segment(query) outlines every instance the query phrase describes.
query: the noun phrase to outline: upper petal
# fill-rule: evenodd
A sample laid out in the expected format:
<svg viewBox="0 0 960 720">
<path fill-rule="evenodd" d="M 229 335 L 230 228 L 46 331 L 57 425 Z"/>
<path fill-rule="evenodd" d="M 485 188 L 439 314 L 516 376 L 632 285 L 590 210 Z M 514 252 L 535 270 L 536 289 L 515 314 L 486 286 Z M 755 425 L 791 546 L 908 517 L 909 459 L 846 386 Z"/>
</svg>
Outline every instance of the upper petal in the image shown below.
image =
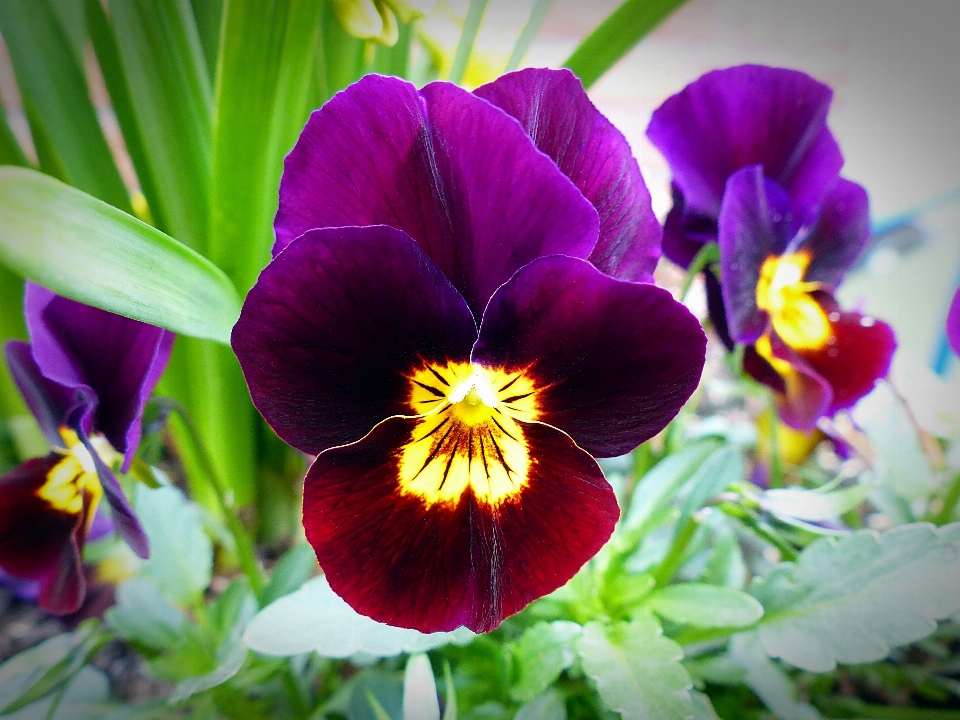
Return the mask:
<svg viewBox="0 0 960 720">
<path fill-rule="evenodd" d="M 409 403 L 410 375 L 426 362 L 467 361 L 477 330 L 464 299 L 414 241 L 393 227 L 331 228 L 310 231 L 291 244 L 266 267 L 246 299 L 231 340 L 257 408 L 282 439 L 306 453 L 317 454 L 330 447 L 359 440 L 379 422 L 391 415 L 412 413 Z"/>
<path fill-rule="evenodd" d="M 958 288 L 950 307 L 947 318 L 946 327 L 946 332 L 949 342 L 955 353 L 960 354 L 960 288 Z"/>
<path fill-rule="evenodd" d="M 140 440 L 142 415 L 147 401 L 167 364 L 174 336 L 168 331 L 61 297 L 38 285 L 28 282 L 25 295 L 25 311 L 33 356 L 39 369 L 46 378 L 73 390 L 89 402 L 95 403 L 94 420 L 97 430 L 105 435 L 112 445 L 124 454 L 124 468 L 129 466 Z"/>
<path fill-rule="evenodd" d="M 867 194 L 862 186 L 841 178 L 824 199 L 820 212 L 808 234 L 803 240 L 801 246 L 809 250 L 811 255 L 811 263 L 806 274 L 806 280 L 823 283 L 832 290 L 837 288 L 846 274 L 861 256 L 870 238 L 869 204 Z"/>
<path fill-rule="evenodd" d="M 661 228 L 652 210 L 650 196 L 626 138 L 590 101 L 579 79 L 570 70 L 531 69 L 507 74 L 475 90 L 475 94 L 489 101 L 517 119 L 538 148 L 549 156 L 595 207 L 600 217 L 599 241 L 588 259 L 601 271 L 623 280 L 652 282 L 652 274 L 660 255 Z"/>
<path fill-rule="evenodd" d="M 719 236 L 722 289 L 730 335 L 735 341 L 748 344 L 756 341 L 767 327 L 768 317 L 757 306 L 756 290 L 764 261 L 771 256 L 779 256 L 785 251 L 794 234 L 796 227 L 789 196 L 777 182 L 764 176 L 762 166 L 755 165 L 738 171 L 728 179 L 719 218 Z"/>
<path fill-rule="evenodd" d="M 698 385 L 703 367 L 706 339 L 697 320 L 665 290 L 646 284 L 635 284 L 611 279 L 583 260 L 563 257 L 543 258 L 522 269 L 493 296 L 485 313 L 472 359 L 481 365 L 523 372 L 536 389 L 537 419 L 567 432 L 579 446 L 598 457 L 621 455 L 659 432 L 675 415 Z"/>
<path fill-rule="evenodd" d="M 648 137 L 666 158 L 691 210 L 715 217 L 719 212 L 726 179 L 739 168 L 762 163 L 766 175 L 776 180 L 786 188 L 804 217 L 818 205 L 823 195 L 832 185 L 843 162 L 839 149 L 828 130 L 825 121 L 832 95 L 830 88 L 801 72 L 755 65 L 744 65 L 707 73 L 661 105 L 654 113 L 647 131 Z"/>
<path fill-rule="evenodd" d="M 312 115 L 284 167 L 277 218 L 275 254 L 306 230 L 323 227 L 385 225 L 398 228 L 412 237 L 462 294 L 478 318 L 493 291 L 523 265 L 540 256 L 557 252 L 585 258 L 596 244 L 599 221 L 595 210 L 549 158 L 540 153 L 513 118 L 481 99 L 449 83 L 432 83 L 418 93 L 414 86 L 395 78 L 368 76 L 336 96 Z"/>
<path fill-rule="evenodd" d="M 537 423 L 518 423 L 517 430 L 530 458 L 520 489 L 496 504 L 483 500 L 484 488 L 475 489 L 461 477 L 444 479 L 465 488 L 455 499 L 432 503 L 405 488 L 400 479 L 404 448 L 412 442 L 420 419 L 392 418 L 379 425 L 361 442 L 323 452 L 311 468 L 304 484 L 304 528 L 332 589 L 359 612 L 386 624 L 432 632 L 465 626 L 479 633 L 494 629 L 506 617 L 567 582 L 608 540 L 619 514 L 615 496 L 595 461 L 559 430 Z M 468 472 L 466 457 L 451 472 Z"/>
</svg>

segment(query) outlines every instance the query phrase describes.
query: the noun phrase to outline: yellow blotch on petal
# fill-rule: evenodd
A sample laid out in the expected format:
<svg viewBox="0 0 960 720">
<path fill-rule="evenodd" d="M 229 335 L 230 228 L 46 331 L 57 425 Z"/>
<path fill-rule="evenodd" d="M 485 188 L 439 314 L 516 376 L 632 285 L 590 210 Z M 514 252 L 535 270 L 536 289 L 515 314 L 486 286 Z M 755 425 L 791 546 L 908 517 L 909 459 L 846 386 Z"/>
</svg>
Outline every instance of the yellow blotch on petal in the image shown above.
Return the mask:
<svg viewBox="0 0 960 720">
<path fill-rule="evenodd" d="M 829 341 L 832 331 L 827 314 L 810 293 L 820 288 L 820 283 L 803 281 L 811 260 L 810 254 L 804 250 L 796 253 L 768 257 L 762 265 L 756 292 L 757 307 L 769 313 L 774 330 L 791 347 L 800 350 L 821 348 Z"/>
<path fill-rule="evenodd" d="M 63 457 L 48 474 L 46 481 L 39 491 L 38 496 L 46 501 L 57 510 L 72 515 L 80 515 L 87 507 L 87 524 L 92 523 L 95 511 L 103 495 L 103 490 L 93 458 L 74 431 L 62 426 L 60 433 L 64 443 L 64 449 L 56 449 Z M 91 443 L 104 462 L 110 463 L 119 455 L 104 437 L 98 435 L 91 438 Z"/>
<path fill-rule="evenodd" d="M 399 479 L 402 492 L 420 497 L 428 507 L 440 503 L 456 505 L 469 488 L 477 499 L 493 507 L 520 493 L 527 484 L 531 460 L 528 446 L 518 420 L 533 421 L 538 416 L 535 386 L 523 372 L 507 372 L 465 363 L 449 363 L 443 366 L 426 364 L 410 376 L 410 403 L 415 412 L 422 415 L 409 443 L 400 451 Z"/>
</svg>

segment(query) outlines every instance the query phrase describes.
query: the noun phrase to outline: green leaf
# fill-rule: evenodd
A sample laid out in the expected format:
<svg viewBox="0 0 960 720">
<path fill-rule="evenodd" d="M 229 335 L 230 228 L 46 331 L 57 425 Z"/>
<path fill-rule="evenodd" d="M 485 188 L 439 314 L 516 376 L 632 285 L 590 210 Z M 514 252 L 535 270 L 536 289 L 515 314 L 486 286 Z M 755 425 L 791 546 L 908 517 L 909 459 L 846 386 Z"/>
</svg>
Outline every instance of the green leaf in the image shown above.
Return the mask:
<svg viewBox="0 0 960 720">
<path fill-rule="evenodd" d="M 152 183 L 159 199 L 159 206 L 150 208 L 165 229 L 180 241 L 194 248 L 204 248 L 208 224 L 212 95 L 209 76 L 191 6 L 189 0 L 111 0 L 109 7 L 121 60 L 130 92 L 134 114 L 143 142 Z"/>
<path fill-rule="evenodd" d="M 140 575 L 153 581 L 163 596 L 176 602 L 188 604 L 198 598 L 209 585 L 212 574 L 213 550 L 211 542 L 204 530 L 199 508 L 188 500 L 180 490 L 171 486 L 153 490 L 138 484 L 135 496 L 135 508 L 150 541 L 151 557 L 141 566 Z"/>
<path fill-rule="evenodd" d="M 435 680 L 429 659 L 424 653 L 419 653 L 410 656 L 407 662 L 404 676 L 403 715 L 404 720 L 440 720 L 440 711 Z"/>
<path fill-rule="evenodd" d="M 5 720 L 97 720 L 103 720 L 106 712 L 109 695 L 109 683 L 105 674 L 91 667 L 82 667 L 62 690 L 62 693 L 53 694 L 12 714 L 3 716 Z"/>
<path fill-rule="evenodd" d="M 159 231 L 118 210 L 56 180 L 25 168 L 0 167 L 0 261 L 12 270 L 67 297 L 187 335 L 229 343 L 229 333 L 239 314 L 240 301 L 228 278 L 211 263 Z"/>
<path fill-rule="evenodd" d="M 6 118 L 5 110 L 0 105 L 0 165 L 16 165 L 24 167 L 29 167 L 30 163 L 10 127 Z"/>
<path fill-rule="evenodd" d="M 784 520 L 795 519 L 812 522 L 816 522 L 838 518 L 847 512 L 854 509 L 864 501 L 873 489 L 873 485 L 859 484 L 842 489 L 823 492 L 796 487 L 770 489 L 761 494 L 759 502 L 761 508 Z"/>
<path fill-rule="evenodd" d="M 791 678 L 773 661 L 768 657 L 761 647 L 755 632 L 738 634 L 730 641 L 729 658 L 746 672 L 742 682 L 754 692 L 775 715 L 782 720 L 818 720 L 821 716 L 813 706 L 800 701 L 797 689 Z"/>
<path fill-rule="evenodd" d="M 628 624 L 611 628 L 595 621 L 586 625 L 578 649 L 585 673 L 595 682 L 601 698 L 609 709 L 621 713 L 623 720 L 679 720 L 693 717 L 694 707 L 689 692 L 692 686 L 690 678 L 680 661 L 683 656 L 682 647 L 662 636 L 660 627 L 651 615 L 642 615 Z"/>
<path fill-rule="evenodd" d="M 447 633 L 424 634 L 414 630 L 390 627 L 358 614 L 330 589 L 326 577 L 320 576 L 309 581 L 299 590 L 278 600 L 262 610 L 252 621 L 245 635 L 245 641 L 250 649 L 267 655 L 288 656 L 314 651 L 326 658 L 346 658 L 360 652 L 377 657 L 390 657 L 405 653 L 422 652 L 454 642 L 462 644 L 470 641 L 475 635 L 463 628 Z"/>
<path fill-rule="evenodd" d="M 460 83 L 467 68 L 474 44 L 488 4 L 489 0 L 470 0 L 467 12 L 453 60 L 448 80 L 454 83 Z"/>
<path fill-rule="evenodd" d="M 734 445 L 724 445 L 710 455 L 690 478 L 688 482 L 686 496 L 681 507 L 681 514 L 677 524 L 680 528 L 686 519 L 699 509 L 709 500 L 723 491 L 729 485 L 743 481 L 745 477 L 745 468 L 742 451 Z"/>
<path fill-rule="evenodd" d="M 530 701 L 545 691 L 559 676 L 562 671 L 571 666 L 575 658 L 574 648 L 577 640 L 581 635 L 582 629 L 579 624 L 566 621 L 557 621 L 550 623 L 540 622 L 527 629 L 521 636 L 513 652 L 514 665 L 519 671 L 518 678 L 510 689 L 510 694 L 513 699 L 520 702 Z"/>
<path fill-rule="evenodd" d="M 305 542 L 296 545 L 286 552 L 274 568 L 269 581 L 263 592 L 262 602 L 265 606 L 286 595 L 293 592 L 302 586 L 317 567 L 316 557 L 311 546 Z"/>
<path fill-rule="evenodd" d="M 710 698 L 706 694 L 696 691 L 691 691 L 691 697 L 693 701 L 694 709 L 694 720 L 720 720 L 711 702 Z"/>
<path fill-rule="evenodd" d="M 182 638 L 186 624 L 183 614 L 163 597 L 153 583 L 142 579 L 134 578 L 119 585 L 116 590 L 116 604 L 105 612 L 105 620 L 110 628 L 126 639 L 155 650 L 171 650 Z"/>
<path fill-rule="evenodd" d="M 937 621 L 960 611 L 960 522 L 938 528 L 924 522 L 896 527 L 879 536 L 869 531 L 861 531 L 838 541 L 824 537 L 804 550 L 796 563 L 784 563 L 751 584 L 750 591 L 765 606 L 766 614 L 758 629 L 761 646 L 772 657 L 779 657 L 800 668 L 816 672 L 828 672 L 838 663 L 862 663 L 883 659 L 892 648 L 921 639 L 935 630 Z"/>
<path fill-rule="evenodd" d="M 551 689 L 520 707 L 513 720 L 566 720 L 567 716 L 565 703 L 562 695 L 555 689 Z"/>
<path fill-rule="evenodd" d="M 536 0 L 531 10 L 529 17 L 514 46 L 504 72 L 511 72 L 518 69 L 521 62 L 536 36 L 553 3 L 553 0 Z"/>
<path fill-rule="evenodd" d="M 290 151 L 307 117 L 319 34 L 321 3 L 311 0 L 232 0 L 226 4 L 219 71 L 217 79 L 213 127 L 211 221 L 208 256 L 232 278 L 243 292 L 250 288 L 269 259 L 274 237 L 272 223 L 277 208 L 279 184 L 285 155 Z"/>
<path fill-rule="evenodd" d="M 0 0 L 0 30 L 7 44 L 42 170 L 122 210 L 130 210 L 128 194 L 114 162 L 91 103 L 85 75 L 68 37 L 47 0 Z"/>
<path fill-rule="evenodd" d="M 445 707 L 443 715 L 443 720 L 458 720 L 458 711 L 457 698 L 450 663 L 445 660 L 444 665 L 445 693 Z"/>
<path fill-rule="evenodd" d="M 222 16 L 224 0 L 190 0 L 209 75 L 213 78 L 217 70 L 217 62 L 222 22 Z"/>
<path fill-rule="evenodd" d="M 403 704 L 402 693 L 402 685 L 395 674 L 376 671 L 368 671 L 359 676 L 350 692 L 348 704 L 346 711 L 340 710 L 340 714 L 344 715 L 351 720 L 382 720 L 371 702 L 371 697 L 387 715 L 395 720 L 401 720 Z M 336 707 L 329 710 L 337 711 Z"/>
<path fill-rule="evenodd" d="M 754 597 L 735 589 L 695 583 L 684 583 L 666 587 L 657 591 L 649 598 L 648 603 L 652 610 L 662 617 L 676 623 L 711 628 L 736 627 L 745 627 L 758 621 L 763 615 L 763 607 Z"/>
<path fill-rule="evenodd" d="M 644 37 L 686 0 L 627 0 L 615 11 L 580 44 L 564 65 L 578 75 L 587 89 Z"/>
</svg>

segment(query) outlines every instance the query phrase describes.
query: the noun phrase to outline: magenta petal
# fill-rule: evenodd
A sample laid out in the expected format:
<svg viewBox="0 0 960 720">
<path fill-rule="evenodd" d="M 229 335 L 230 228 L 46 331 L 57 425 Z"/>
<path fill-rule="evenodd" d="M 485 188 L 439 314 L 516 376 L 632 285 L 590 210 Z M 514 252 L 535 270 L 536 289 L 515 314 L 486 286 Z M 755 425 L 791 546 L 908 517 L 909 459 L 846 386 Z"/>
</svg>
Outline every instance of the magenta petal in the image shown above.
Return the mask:
<svg viewBox="0 0 960 720">
<path fill-rule="evenodd" d="M 425 361 L 443 365 L 448 361 L 466 361 L 477 333 L 473 318 L 463 298 L 412 239 L 393 227 L 333 228 L 310 231 L 291 244 L 266 267 L 246 299 L 231 339 L 257 408 L 282 439 L 306 453 L 317 454 L 330 447 L 360 440 L 380 421 L 394 414 L 410 414 L 408 375 Z"/>
<path fill-rule="evenodd" d="M 726 179 L 739 168 L 762 163 L 766 176 L 776 180 L 787 190 L 804 219 L 815 210 L 824 194 L 832 185 L 843 163 L 842 156 L 825 123 L 832 94 L 830 88 L 801 72 L 755 65 L 744 65 L 707 73 L 661 105 L 654 113 L 647 131 L 648 137 L 667 159 L 676 183 L 685 195 L 688 207 L 694 212 L 714 217 L 718 215 Z"/>
<path fill-rule="evenodd" d="M 538 148 L 549 156 L 595 207 L 600 217 L 599 241 L 588 259 L 603 272 L 622 280 L 652 282 L 652 274 L 660 255 L 661 229 L 652 211 L 649 193 L 627 140 L 596 108 L 588 97 L 579 79 L 570 70 L 527 69 L 505 75 L 475 90 L 475 94 L 487 100 L 517 119 Z"/>
<path fill-rule="evenodd" d="M 414 239 L 460 292 L 478 318 L 491 294 L 519 268 L 542 255 L 559 253 L 586 258 L 596 244 L 599 221 L 595 210 L 551 160 L 538 151 L 514 119 L 478 97 L 447 83 L 432 83 L 418 93 L 414 86 L 395 78 L 367 76 L 329 101 L 311 117 L 286 163 L 281 185 L 274 255 L 306 230 L 325 227 L 387 225 L 401 230 Z"/>
<path fill-rule="evenodd" d="M 587 262 L 569 257 L 543 258 L 522 269 L 493 296 L 484 316 L 472 360 L 480 365 L 523 371 L 537 388 L 538 419 L 569 434 L 579 446 L 596 457 L 621 455 L 657 433 L 673 418 L 697 386 L 703 368 L 706 339 L 698 321 L 666 291 L 651 285 L 622 282 L 602 274 Z"/>
<path fill-rule="evenodd" d="M 949 342 L 955 353 L 960 354 L 960 288 L 958 288 L 950 307 L 947 318 L 946 327 L 946 332 Z"/>
<path fill-rule="evenodd" d="M 379 425 L 361 442 L 323 452 L 311 468 L 304 483 L 304 529 L 332 589 L 357 611 L 383 623 L 431 632 L 465 626 L 477 632 L 488 632 L 532 601 L 562 586 L 602 547 L 611 534 L 619 514 L 615 496 L 595 461 L 559 430 L 537 423 L 519 423 L 532 460 L 525 488 L 494 507 L 476 497 L 469 486 L 456 501 L 428 505 L 417 495 L 404 493 L 398 481 L 399 455 L 418 421 L 406 418 L 392 418 Z"/>
<path fill-rule="evenodd" d="M 93 426 L 84 429 L 101 431 L 116 449 L 124 453 L 124 467 L 128 469 L 140 440 L 142 415 L 148 398 L 166 366 L 174 336 L 168 331 L 70 300 L 32 283 L 26 283 L 25 311 L 33 356 L 39 369 L 46 378 L 74 391 L 87 402 L 95 403 Z"/>
<path fill-rule="evenodd" d="M 870 239 L 869 203 L 866 191 L 859 185 L 841 178 L 824 199 L 819 215 L 809 233 L 802 241 L 801 246 L 810 251 L 812 259 L 804 280 L 823 283 L 831 290 L 837 289 L 846 274 L 859 259 Z"/>
<path fill-rule="evenodd" d="M 719 237 L 722 290 L 730 336 L 737 342 L 748 344 L 755 342 L 766 329 L 768 322 L 767 315 L 756 306 L 756 290 L 762 266 L 767 257 L 783 255 L 796 229 L 789 196 L 776 182 L 764 176 L 762 166 L 756 165 L 737 171 L 728 180 L 719 217 Z"/>
</svg>

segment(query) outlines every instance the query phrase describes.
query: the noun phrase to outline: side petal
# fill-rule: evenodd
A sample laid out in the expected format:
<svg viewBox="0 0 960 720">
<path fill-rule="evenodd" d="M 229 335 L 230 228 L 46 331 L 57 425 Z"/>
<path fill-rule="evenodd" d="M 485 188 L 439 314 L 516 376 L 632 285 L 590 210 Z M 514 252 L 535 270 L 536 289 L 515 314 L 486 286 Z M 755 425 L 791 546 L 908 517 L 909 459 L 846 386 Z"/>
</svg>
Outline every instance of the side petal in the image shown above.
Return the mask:
<svg viewBox="0 0 960 720">
<path fill-rule="evenodd" d="M 755 342 L 765 330 L 769 321 L 767 315 L 757 307 L 756 291 L 763 263 L 768 257 L 782 255 L 796 230 L 789 196 L 776 182 L 764 176 L 762 166 L 755 165 L 735 172 L 728 180 L 719 217 L 719 237 L 722 293 L 731 337 L 737 342 L 749 344 Z"/>
<path fill-rule="evenodd" d="M 754 65 L 743 65 L 707 73 L 670 98 L 654 112 L 647 130 L 648 137 L 666 158 L 677 184 L 682 190 L 692 211 L 714 217 L 718 216 L 726 180 L 734 171 L 746 166 L 762 163 L 766 175 L 785 187 L 804 217 L 814 210 L 839 173 L 844 158 L 824 123 L 833 94 L 829 87 L 798 71 Z"/>
<path fill-rule="evenodd" d="M 416 419 L 392 418 L 379 425 L 363 441 L 324 452 L 309 470 L 304 487 L 304 528 L 333 590 L 358 612 L 390 625 L 413 628 L 424 632 L 447 631 L 463 625 L 477 632 L 491 631 L 506 617 L 567 582 L 608 540 L 619 514 L 615 497 L 595 461 L 560 431 L 538 423 L 520 423 L 532 459 L 522 491 L 494 507 L 477 498 L 468 488 L 457 502 L 426 505 L 419 495 L 404 493 L 399 481 L 400 451 L 411 439 Z"/>
<path fill-rule="evenodd" d="M 688 268 L 704 244 L 717 241 L 718 232 L 716 219 L 687 211 L 682 191 L 674 183 L 672 187 L 673 205 L 664 222 L 663 231 L 663 254 L 672 262 L 685 269 Z"/>
<path fill-rule="evenodd" d="M 836 289 L 847 273 L 861 256 L 870 239 L 869 204 L 867 194 L 863 187 L 850 181 L 840 179 L 824 200 L 820 213 L 809 233 L 803 240 L 801 247 L 810 250 L 811 263 L 807 270 L 805 279 L 812 282 L 819 282 L 831 289 Z"/>
<path fill-rule="evenodd" d="M 650 197 L 637 162 L 625 137 L 590 101 L 579 79 L 571 71 L 530 68 L 508 74 L 475 90 L 475 94 L 489 101 L 519 121 L 538 149 L 547 154 L 595 207 L 600 217 L 599 241 L 588 259 L 603 272 L 622 280 L 652 282 L 654 269 L 660 256 L 661 229 L 652 210 Z"/>
<path fill-rule="evenodd" d="M 124 467 L 129 467 L 140 439 L 140 425 L 145 404 L 167 363 L 173 339 L 172 334 L 159 328 L 61 297 L 33 283 L 28 283 L 25 295 L 25 308 L 33 355 L 37 365 L 45 377 L 75 391 L 96 404 L 93 421 L 95 426 L 125 457 Z"/>
<path fill-rule="evenodd" d="M 571 258 L 543 258 L 522 269 L 494 295 L 485 313 L 472 359 L 480 365 L 522 372 L 536 388 L 537 419 L 568 433 L 580 447 L 598 458 L 623 454 L 657 433 L 673 418 L 698 385 L 704 363 L 706 339 L 697 319 L 665 290 L 654 286 L 613 280 L 584 261 Z"/>
<path fill-rule="evenodd" d="M 256 407 L 282 439 L 304 452 L 315 455 L 333 446 L 357 441 L 389 415 L 413 414 L 409 405 L 410 374 L 424 362 L 467 361 L 477 330 L 464 299 L 412 239 L 394 228 L 376 226 L 314 229 L 291 244 L 266 267 L 246 299 L 231 339 Z"/>
<path fill-rule="evenodd" d="M 596 211 L 551 160 L 538 151 L 515 120 L 485 101 L 449 83 L 432 83 L 418 93 L 414 86 L 398 79 L 369 75 L 342 92 L 313 114 L 287 160 L 281 183 L 274 255 L 309 228 L 386 225 L 402 230 L 414 239 L 460 292 L 478 318 L 493 291 L 523 265 L 542 255 L 561 253 L 586 258 L 596 243 L 599 224 Z"/>
<path fill-rule="evenodd" d="M 22 341 L 12 340 L 5 345 L 5 355 L 7 364 L 15 383 L 50 445 L 61 446 L 63 442 L 58 429 L 66 423 L 67 418 L 76 401 L 76 391 L 45 378 L 37 366 L 28 343 Z"/>
<path fill-rule="evenodd" d="M 744 355 L 744 369 L 756 379 L 772 388 L 777 394 L 777 403 L 780 419 L 791 428 L 803 431 L 812 430 L 820 417 L 830 414 L 830 408 L 833 398 L 833 391 L 829 382 L 814 369 L 807 361 L 788 346 L 775 334 L 771 333 L 761 337 L 755 346 Z"/>
<path fill-rule="evenodd" d="M 949 342 L 955 353 L 960 354 L 960 288 L 958 288 L 950 307 L 947 318 L 946 327 L 946 332 Z"/>
</svg>

